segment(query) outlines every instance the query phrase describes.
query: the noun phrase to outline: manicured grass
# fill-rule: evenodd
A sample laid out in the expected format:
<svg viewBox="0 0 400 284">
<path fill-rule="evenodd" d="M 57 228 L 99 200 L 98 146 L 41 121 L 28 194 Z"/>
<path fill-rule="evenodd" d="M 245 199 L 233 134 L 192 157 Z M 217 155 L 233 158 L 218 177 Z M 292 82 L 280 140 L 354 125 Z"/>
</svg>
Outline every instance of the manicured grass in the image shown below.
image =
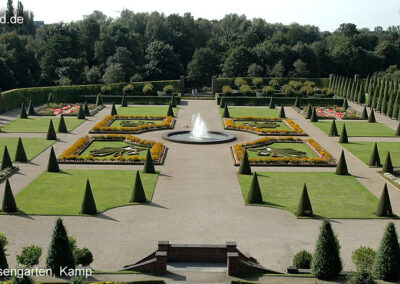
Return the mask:
<svg viewBox="0 0 400 284">
<path fill-rule="evenodd" d="M 337 128 L 340 135 L 344 122 L 345 123 L 348 136 L 371 137 L 394 136 L 396 131 L 380 123 L 369 123 L 365 121 L 345 121 L 347 122 L 340 121 L 336 121 Z M 326 134 L 328 135 L 332 121 L 320 121 L 313 124 Z"/>
<path fill-rule="evenodd" d="M 167 115 L 168 107 L 169 106 L 130 106 L 128 107 L 119 107 L 117 110 L 118 115 L 150 115 L 157 116 L 155 115 L 165 116 Z M 173 108 L 175 116 L 177 116 L 178 112 L 178 108 Z"/>
<path fill-rule="evenodd" d="M 300 151 L 306 153 L 306 157 L 310 158 L 314 157 L 318 157 L 315 152 L 310 149 L 305 143 L 274 143 L 267 146 L 267 147 L 283 149 L 281 148 L 288 148 Z M 259 158 L 264 156 L 258 156 L 256 152 L 250 151 L 248 150 L 247 152 L 250 158 Z M 259 147 L 255 148 L 258 149 L 258 148 Z"/>
<path fill-rule="evenodd" d="M 264 201 L 264 206 L 272 207 L 288 211 L 293 214 L 295 213 L 304 183 L 306 182 L 315 217 L 328 218 L 377 218 L 374 214 L 379 200 L 352 176 L 339 176 L 334 173 L 314 172 L 309 173 L 305 172 L 258 172 L 258 178 Z M 239 182 L 244 200 L 246 200 L 252 177 L 251 175 L 238 175 Z"/>
<path fill-rule="evenodd" d="M 277 108 L 273 109 L 269 109 L 268 107 L 256 107 L 258 108 L 247 107 L 237 108 L 228 106 L 230 117 L 242 117 L 246 116 L 261 117 L 279 117 L 280 109 Z M 220 107 L 219 111 L 221 116 L 222 117 L 224 109 Z"/>
<path fill-rule="evenodd" d="M 62 171 L 58 173 L 52 173 L 44 172 L 37 178 L 22 190 L 16 197 L 17 206 L 21 212 L 28 214 L 69 215 L 78 215 L 80 210 L 86 183 L 86 179 L 90 180 L 92 191 L 96 202 L 97 210 L 101 212 L 114 207 L 131 204 L 129 202 L 131 197 L 135 175 L 135 171 L 131 170 L 71 170 Z M 141 178 L 146 195 L 147 199 L 151 201 L 153 194 L 159 173 L 153 174 L 145 174 L 141 173 Z"/>
<path fill-rule="evenodd" d="M 368 165 L 369 160 L 374 146 L 374 142 L 349 142 L 351 143 L 340 144 L 344 147 L 366 164 Z M 400 167 L 400 140 L 398 143 L 394 142 L 377 142 L 378 150 L 381 162 L 383 164 L 385 160 L 388 151 L 390 151 L 392 162 L 395 167 Z"/>
<path fill-rule="evenodd" d="M 19 118 L 1 126 L 1 131 L 8 132 L 12 132 L 43 133 L 47 133 L 49 124 L 51 118 L 45 117 L 30 117 L 27 119 L 21 119 Z M 85 121 L 83 120 L 79 120 L 76 118 L 64 118 L 69 132 L 77 127 Z M 52 118 L 53 123 L 56 131 L 57 131 L 60 118 Z"/>
<path fill-rule="evenodd" d="M 290 129 L 285 123 L 281 121 L 282 122 L 272 122 L 274 123 L 278 123 L 279 126 L 275 128 L 261 128 L 264 129 L 283 129 L 288 130 Z M 234 120 L 234 123 L 237 125 L 243 125 L 245 123 L 250 123 L 250 124 L 255 122 L 256 121 L 240 120 Z M 262 123 L 262 121 L 257 121 L 257 123 Z M 255 127 L 257 127 L 256 125 Z"/>
<path fill-rule="evenodd" d="M 123 122 L 128 122 L 126 121 L 133 122 L 137 122 L 141 121 L 146 123 L 161 124 L 163 123 L 163 120 L 114 120 L 112 124 L 111 123 L 110 127 L 122 127 L 121 124 Z"/>
<path fill-rule="evenodd" d="M 82 157 L 86 157 L 91 154 L 90 153 L 91 150 L 99 149 L 105 147 L 120 147 L 131 146 L 131 144 L 121 141 L 94 141 L 80 154 Z M 146 151 L 140 151 L 138 156 L 141 157 L 145 158 L 146 156 Z M 95 157 L 98 159 L 109 159 L 115 156 L 111 155 L 108 155 L 110 156 L 100 157 Z M 129 157 L 125 151 L 122 156 L 126 158 L 127 157 Z M 136 146 L 147 150 L 149 148 L 145 147 L 144 147 Z"/>
<path fill-rule="evenodd" d="M 56 141 L 52 140 L 48 140 L 40 138 L 22 138 L 22 140 L 24 147 L 28 160 L 31 160 L 42 152 L 50 146 Z M 14 161 L 16 151 L 18 142 L 18 138 L 0 138 L 0 160 L 2 159 L 4 150 L 4 146 L 7 146 L 12 161 Z"/>
</svg>

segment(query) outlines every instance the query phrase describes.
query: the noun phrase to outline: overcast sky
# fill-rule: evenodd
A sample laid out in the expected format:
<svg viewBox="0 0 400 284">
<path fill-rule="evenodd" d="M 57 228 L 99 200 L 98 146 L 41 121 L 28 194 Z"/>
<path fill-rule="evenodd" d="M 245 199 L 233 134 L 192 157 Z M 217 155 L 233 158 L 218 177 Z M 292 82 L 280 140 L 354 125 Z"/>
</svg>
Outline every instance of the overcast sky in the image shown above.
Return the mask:
<svg viewBox="0 0 400 284">
<path fill-rule="evenodd" d="M 261 17 L 272 23 L 278 22 L 288 24 L 295 22 L 302 24 L 310 24 L 318 26 L 322 30 L 334 31 L 341 23 L 350 22 L 355 23 L 359 28 L 366 27 L 372 29 L 377 26 L 381 26 L 386 29 L 389 25 L 400 25 L 400 0 L 270 0 L 200 0 L 196 1 L 186 0 L 138 0 L 134 1 L 122 0 L 103 1 L 87 0 L 21 0 L 25 7 L 34 12 L 36 20 L 42 20 L 46 23 L 67 22 L 82 19 L 83 15 L 89 14 L 94 10 L 99 10 L 112 17 L 117 17 L 120 11 L 126 8 L 136 12 L 148 12 L 155 11 L 162 12 L 168 15 L 172 13 L 182 14 L 189 11 L 195 18 L 220 19 L 226 14 L 231 13 L 243 14 L 250 18 Z M 6 0 L 2 0 L 0 8 L 5 7 Z"/>
</svg>

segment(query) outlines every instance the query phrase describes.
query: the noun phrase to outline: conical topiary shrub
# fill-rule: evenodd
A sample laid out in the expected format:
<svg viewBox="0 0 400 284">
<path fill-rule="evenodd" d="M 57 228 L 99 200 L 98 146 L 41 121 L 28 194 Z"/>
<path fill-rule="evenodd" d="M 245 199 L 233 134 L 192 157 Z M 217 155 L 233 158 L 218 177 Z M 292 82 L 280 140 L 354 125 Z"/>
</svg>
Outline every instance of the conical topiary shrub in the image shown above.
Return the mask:
<svg viewBox="0 0 400 284">
<path fill-rule="evenodd" d="M 8 213 L 13 213 L 17 212 L 17 207 L 14 196 L 13 195 L 10 184 L 8 178 L 6 181 L 5 187 L 2 204 L 2 211 Z"/>
<path fill-rule="evenodd" d="M 395 134 L 396 136 L 400 136 L 400 121 L 399 123 L 396 130 Z"/>
<path fill-rule="evenodd" d="M 230 118 L 230 114 L 228 108 L 228 107 L 226 104 L 223 112 L 223 118 Z"/>
<path fill-rule="evenodd" d="M 167 116 L 171 116 L 174 117 L 174 113 L 173 108 L 171 104 L 169 104 L 167 114 Z"/>
<path fill-rule="evenodd" d="M 90 116 L 90 110 L 88 106 L 88 104 L 85 100 L 84 108 L 84 112 L 85 116 Z"/>
<path fill-rule="evenodd" d="M 220 101 L 220 105 L 219 106 L 220 108 L 224 108 L 226 104 L 224 98 L 221 98 Z"/>
<path fill-rule="evenodd" d="M 334 137 L 338 136 L 338 132 L 335 120 L 335 118 L 333 118 L 329 132 L 329 134 L 327 135 Z"/>
<path fill-rule="evenodd" d="M 393 215 L 392 210 L 391 203 L 387 187 L 387 184 L 385 183 L 377 208 L 376 215 L 379 217 L 389 217 Z"/>
<path fill-rule="evenodd" d="M 61 114 L 59 123 L 58 128 L 58 132 L 61 133 L 68 133 L 67 127 L 65 121 L 64 116 L 65 115 Z"/>
<path fill-rule="evenodd" d="M 310 105 L 308 105 L 306 112 L 306 119 L 310 119 L 312 115 L 313 110 L 312 112 L 312 106 Z"/>
<path fill-rule="evenodd" d="M 297 96 L 295 102 L 294 107 L 299 108 L 301 107 L 300 104 L 298 97 Z"/>
<path fill-rule="evenodd" d="M 344 152 L 343 150 L 342 150 L 338 164 L 336 170 L 336 174 L 339 175 L 347 175 L 349 174 L 345 157 Z"/>
<path fill-rule="evenodd" d="M 347 110 L 348 106 L 349 107 L 347 99 L 344 99 L 343 104 L 343 106 L 341 106 L 345 109 L 343 110 Z"/>
<path fill-rule="evenodd" d="M 238 173 L 240 174 L 247 175 L 251 175 L 251 169 L 250 164 L 248 158 L 247 152 L 248 151 L 244 150 L 243 158 L 242 158 L 239 169 Z"/>
<path fill-rule="evenodd" d="M 50 119 L 49 126 L 46 139 L 49 140 L 57 140 L 57 137 L 54 127 L 52 120 L 53 119 Z"/>
<path fill-rule="evenodd" d="M 316 110 L 316 107 L 314 107 L 312 111 L 312 113 L 310 121 L 313 122 L 318 122 L 318 118 Z"/>
<path fill-rule="evenodd" d="M 246 202 L 248 204 L 263 204 L 263 200 L 259 184 L 258 180 L 257 173 L 254 173 L 253 176 L 250 187 L 247 197 Z"/>
<path fill-rule="evenodd" d="M 21 120 L 22 119 L 27 119 L 28 117 L 25 106 L 25 103 L 22 103 L 20 115 Z"/>
<path fill-rule="evenodd" d="M 64 226 L 62 220 L 58 218 L 55 225 L 52 236 L 46 260 L 46 268 L 51 270 L 57 275 L 61 274 L 60 268 L 66 268 L 66 272 L 69 269 L 73 269 L 76 267 L 75 260 L 65 227 Z"/>
<path fill-rule="evenodd" d="M 375 123 L 376 121 L 374 113 L 374 111 L 372 108 L 368 119 L 369 124 L 370 123 Z"/>
<path fill-rule="evenodd" d="M 387 154 L 384 164 L 382 168 L 382 173 L 389 173 L 394 174 L 394 170 L 390 154 L 390 151 L 388 151 Z"/>
<path fill-rule="evenodd" d="M 28 107 L 28 115 L 36 115 L 36 113 L 33 105 L 32 100 L 31 100 Z"/>
<path fill-rule="evenodd" d="M 7 146 L 5 146 L 4 149 L 2 161 L 1 168 L 1 170 L 3 170 L 8 167 L 11 168 L 13 168 L 13 164 L 12 164 L 10 156 L 8 150 Z"/>
<path fill-rule="evenodd" d="M 136 176 L 133 189 L 132 196 L 130 202 L 138 202 L 143 203 L 141 202 L 146 202 L 146 197 L 143 186 L 140 176 L 139 171 L 136 171 Z"/>
<path fill-rule="evenodd" d="M 28 161 L 27 157 L 22 141 L 23 140 L 19 137 L 16 151 L 15 156 L 15 161 L 22 162 L 26 162 Z"/>
<path fill-rule="evenodd" d="M 146 155 L 146 157 L 144 163 L 143 173 L 146 173 L 151 174 L 155 173 L 155 170 L 153 161 L 151 155 L 150 151 L 148 148 Z"/>
<path fill-rule="evenodd" d="M 96 101 L 96 106 L 102 106 L 104 104 L 103 101 L 101 93 L 100 92 L 97 96 Z"/>
<path fill-rule="evenodd" d="M 55 153 L 53 147 L 51 147 L 50 155 L 49 155 L 47 171 L 50 172 L 60 172 L 59 167 Z"/>
<path fill-rule="evenodd" d="M 5 253 L 4 249 L 2 245 L 0 245 L 0 270 L 4 270 L 9 268 Z"/>
<path fill-rule="evenodd" d="M 270 98 L 269 107 L 271 109 L 275 109 L 275 104 L 273 98 L 273 97 Z"/>
<path fill-rule="evenodd" d="M 368 166 L 373 167 L 379 167 L 381 166 L 379 153 L 378 150 L 377 144 L 375 141 L 374 146 L 373 151 L 372 151 L 368 165 Z"/>
<path fill-rule="evenodd" d="M 174 95 L 172 95 L 171 100 L 171 102 L 170 103 L 173 108 L 177 106 L 176 100 Z"/>
<path fill-rule="evenodd" d="M 90 184 L 89 179 L 87 179 L 86 186 L 82 203 L 81 207 L 80 214 L 94 215 L 97 214 L 97 210 L 93 194 L 91 188 Z"/>
<path fill-rule="evenodd" d="M 325 220 L 322 225 L 320 231 L 316 246 L 314 253 L 312 257 L 311 270 L 314 275 L 319 279 L 333 279 L 338 276 L 342 269 L 342 263 L 340 257 L 340 249 L 339 244 L 335 236 L 331 226 L 330 222 Z"/>
<path fill-rule="evenodd" d="M 127 106 L 127 101 L 124 93 L 121 100 L 121 107 L 127 107 L 128 105 Z"/>
<path fill-rule="evenodd" d="M 53 103 L 54 99 L 53 101 L 53 97 L 52 93 L 49 93 L 48 96 L 47 102 L 48 104 Z"/>
<path fill-rule="evenodd" d="M 283 106 L 281 106 L 280 111 L 279 117 L 282 118 L 286 118 L 286 116 L 285 111 Z"/>
<path fill-rule="evenodd" d="M 78 113 L 77 118 L 78 119 L 82 119 L 83 121 L 86 117 L 85 118 L 85 113 L 84 106 L 81 104 L 80 104 Z"/>
<path fill-rule="evenodd" d="M 306 183 L 305 182 L 303 188 L 302 192 L 298 205 L 297 210 L 296 212 L 297 216 L 312 216 L 313 214 L 312 206 L 310 201 L 307 189 Z"/>
<path fill-rule="evenodd" d="M 368 115 L 366 106 L 364 106 L 361 117 L 363 119 L 368 119 Z"/>
<path fill-rule="evenodd" d="M 349 143 L 348 137 L 345 124 L 344 123 L 342 129 L 341 134 L 339 139 L 339 143 Z"/>
<path fill-rule="evenodd" d="M 111 112 L 111 116 L 117 115 L 117 112 L 114 101 L 112 104 Z"/>
<path fill-rule="evenodd" d="M 373 268 L 373 272 L 377 277 L 386 281 L 391 281 L 399 279 L 400 269 L 399 271 L 400 263 L 400 249 L 397 235 L 394 223 L 390 222 L 386 228 L 374 261 Z"/>
</svg>

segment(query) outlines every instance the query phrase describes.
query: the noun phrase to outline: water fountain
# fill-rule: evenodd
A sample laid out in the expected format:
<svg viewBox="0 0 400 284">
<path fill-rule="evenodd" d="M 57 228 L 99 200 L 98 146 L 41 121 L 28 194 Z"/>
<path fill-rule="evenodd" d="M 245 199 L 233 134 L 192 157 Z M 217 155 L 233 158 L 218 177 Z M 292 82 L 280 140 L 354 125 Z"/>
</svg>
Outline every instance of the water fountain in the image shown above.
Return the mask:
<svg viewBox="0 0 400 284">
<path fill-rule="evenodd" d="M 230 134 L 222 132 L 212 131 L 208 131 L 206 124 L 201 117 L 200 113 L 196 114 L 198 115 L 193 114 L 192 119 L 192 131 L 176 131 L 167 133 L 163 135 L 163 138 L 167 140 L 181 143 L 200 144 L 210 144 L 223 143 L 232 141 L 236 139 L 236 137 Z"/>
</svg>

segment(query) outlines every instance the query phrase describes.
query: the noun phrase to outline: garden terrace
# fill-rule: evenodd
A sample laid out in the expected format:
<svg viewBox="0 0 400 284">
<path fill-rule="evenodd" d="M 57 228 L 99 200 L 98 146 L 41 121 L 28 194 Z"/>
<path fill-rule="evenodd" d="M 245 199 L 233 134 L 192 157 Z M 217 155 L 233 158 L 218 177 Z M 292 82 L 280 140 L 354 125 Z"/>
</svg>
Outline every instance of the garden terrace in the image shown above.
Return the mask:
<svg viewBox="0 0 400 284">
<path fill-rule="evenodd" d="M 220 105 L 221 98 L 223 98 L 226 105 L 231 106 L 268 106 L 270 102 L 271 97 L 262 98 L 254 97 L 244 97 L 246 96 L 241 97 L 225 96 L 217 95 L 217 104 Z M 334 98 L 298 98 L 300 105 L 317 105 L 322 106 L 343 105 L 343 98 L 338 99 Z M 295 97 L 274 97 L 273 100 L 276 105 L 281 106 L 294 106 L 296 99 Z"/>
<path fill-rule="evenodd" d="M 392 129 L 380 123 L 369 123 L 365 121 L 336 121 L 336 125 L 339 132 L 339 134 L 344 124 L 346 125 L 346 129 L 348 136 L 359 137 L 388 137 L 395 136 L 395 130 Z M 318 122 L 314 122 L 313 124 L 326 134 L 329 135 L 329 131 L 331 126 L 331 121 L 322 121 Z"/>
<path fill-rule="evenodd" d="M 357 111 L 350 107 L 346 109 L 340 106 L 330 106 L 324 107 L 316 106 L 316 111 L 318 120 L 319 119 L 333 119 L 333 118 L 341 120 L 367 120 L 367 118 L 362 118 L 361 113 L 357 112 Z M 294 107 L 294 109 L 298 112 L 304 117 L 306 117 L 308 106 L 303 106 L 300 108 Z"/>
<path fill-rule="evenodd" d="M 50 119 L 53 121 L 54 127 L 56 129 L 58 129 L 60 118 L 36 117 L 30 117 L 26 119 L 19 118 L 2 125 L 1 127 L 1 131 L 6 132 L 13 133 L 11 132 L 20 133 L 46 133 L 49 127 Z M 65 118 L 65 122 L 68 130 L 70 132 L 84 122 L 86 120 L 80 120 L 76 118 Z"/>
<path fill-rule="evenodd" d="M 54 116 L 62 114 L 65 116 L 77 116 L 79 112 L 80 104 L 68 103 L 52 103 L 48 104 L 45 104 L 36 109 L 36 115 L 41 116 Z M 100 110 L 104 108 L 104 106 L 103 105 L 97 106 L 94 104 L 88 104 L 89 112 L 91 116 L 97 114 Z"/>
<path fill-rule="evenodd" d="M 168 108 L 168 106 L 129 106 L 127 107 L 119 107 L 117 111 L 118 115 L 126 115 L 145 116 L 164 116 L 164 118 L 167 114 Z M 178 110 L 178 108 L 173 108 L 175 116 L 177 116 Z"/>
<path fill-rule="evenodd" d="M 22 140 L 24 147 L 28 160 L 31 160 L 41 153 L 55 142 L 54 140 L 48 140 L 40 138 L 22 138 Z M 18 142 L 18 138 L 0 138 L 0 159 L 2 159 L 4 146 L 6 145 L 10 155 L 11 160 L 14 161 Z"/>
</svg>

